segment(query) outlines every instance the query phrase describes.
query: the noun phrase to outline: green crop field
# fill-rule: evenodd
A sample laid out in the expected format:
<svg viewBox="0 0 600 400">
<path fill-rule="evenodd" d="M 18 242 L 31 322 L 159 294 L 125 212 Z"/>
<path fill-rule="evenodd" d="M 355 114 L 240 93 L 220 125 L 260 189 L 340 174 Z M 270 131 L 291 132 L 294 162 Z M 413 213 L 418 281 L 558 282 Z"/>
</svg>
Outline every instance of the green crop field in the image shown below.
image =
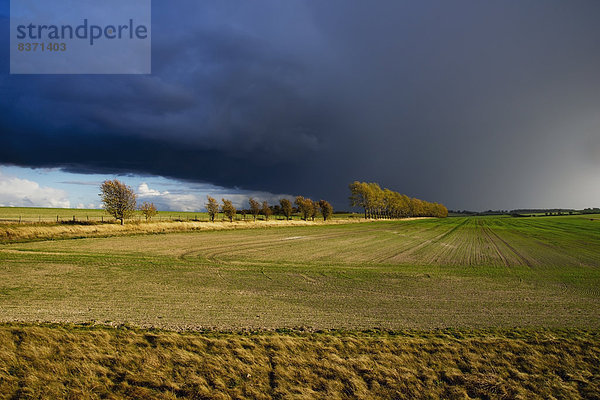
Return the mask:
<svg viewBox="0 0 600 400">
<path fill-rule="evenodd" d="M 38 242 L 3 245 L 0 249 L 0 318 L 4 320 L 132 323 L 136 325 L 169 328 L 276 328 L 305 326 L 315 328 L 370 328 L 499 327 L 522 326 L 559 327 L 600 327 L 600 222 L 589 217 L 516 218 L 485 217 L 373 222 L 360 224 L 164 234 Z"/>
<path fill-rule="evenodd" d="M 598 215 L 552 217 L 468 217 L 167 233 L 9 243 L 0 245 L 0 322 L 0 389 L 6 398 L 38 397 L 65 398 L 299 398 L 597 398 L 600 391 L 600 219 Z"/>
</svg>

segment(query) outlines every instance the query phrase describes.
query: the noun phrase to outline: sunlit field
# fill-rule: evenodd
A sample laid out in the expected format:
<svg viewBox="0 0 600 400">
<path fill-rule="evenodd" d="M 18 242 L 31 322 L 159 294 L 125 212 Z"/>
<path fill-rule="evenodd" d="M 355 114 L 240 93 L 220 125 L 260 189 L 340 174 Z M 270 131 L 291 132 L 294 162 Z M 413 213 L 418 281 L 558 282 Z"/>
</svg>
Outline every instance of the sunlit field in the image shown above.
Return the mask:
<svg viewBox="0 0 600 400">
<path fill-rule="evenodd" d="M 7 244 L 0 249 L 0 318 L 7 320 L 121 323 L 177 329 L 184 328 L 250 329 L 308 327 L 320 329 L 382 327 L 387 329 L 454 327 L 600 327 L 599 309 L 600 303 L 600 222 L 591 217 L 514 218 L 484 217 L 372 222 L 368 223 L 145 235 Z"/>
<path fill-rule="evenodd" d="M 353 398 L 593 398 L 599 393 L 600 353 L 600 217 L 591 215 L 532 218 L 484 217 L 383 221 L 345 224 L 290 226 L 46 240 L 6 243 L 0 246 L 0 352 L 0 390 L 5 398 L 35 396 L 86 398 Z"/>
</svg>

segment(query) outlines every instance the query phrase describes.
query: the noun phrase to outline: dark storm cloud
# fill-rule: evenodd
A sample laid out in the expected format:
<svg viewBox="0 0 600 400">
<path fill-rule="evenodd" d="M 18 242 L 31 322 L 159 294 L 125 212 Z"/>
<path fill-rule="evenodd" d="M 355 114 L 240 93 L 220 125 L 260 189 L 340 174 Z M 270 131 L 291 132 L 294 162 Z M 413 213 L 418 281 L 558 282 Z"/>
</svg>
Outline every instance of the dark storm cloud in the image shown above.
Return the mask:
<svg viewBox="0 0 600 400">
<path fill-rule="evenodd" d="M 59 167 L 72 172 L 152 174 L 223 186 L 283 193 L 300 193 L 333 199 L 339 207 L 346 207 L 346 184 L 353 179 L 373 180 L 408 194 L 462 208 L 566 206 L 600 200 L 600 193 L 588 191 L 586 181 L 598 172 L 597 147 L 600 125 L 600 32 L 597 28 L 600 6 L 596 1 L 479 2 L 469 1 L 333 1 L 183 2 L 153 5 L 153 76 L 0 76 L 0 162 L 26 166 Z M 2 48 L 8 48 L 7 20 L 0 15 Z M 8 61 L 2 61 L 2 70 L 8 71 Z"/>
</svg>

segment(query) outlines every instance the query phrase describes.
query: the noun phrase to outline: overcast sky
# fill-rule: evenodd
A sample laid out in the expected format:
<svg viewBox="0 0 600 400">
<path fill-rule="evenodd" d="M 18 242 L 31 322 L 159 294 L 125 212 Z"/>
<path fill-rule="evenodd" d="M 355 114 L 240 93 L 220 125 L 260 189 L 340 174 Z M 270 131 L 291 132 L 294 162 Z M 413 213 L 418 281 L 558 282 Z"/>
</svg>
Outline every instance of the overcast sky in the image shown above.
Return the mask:
<svg viewBox="0 0 600 400">
<path fill-rule="evenodd" d="M 8 74 L 8 1 L 2 0 L 0 15 L 0 144 L 0 204 L 19 203 L 18 189 L 38 184 L 38 190 L 63 190 L 62 198 L 72 206 L 97 202 L 97 195 L 84 185 L 63 185 L 65 181 L 94 182 L 118 176 L 140 190 L 142 184 L 162 196 L 165 192 L 215 193 L 242 196 L 253 192 L 270 199 L 282 194 L 299 194 L 332 200 L 337 208 L 348 208 L 348 183 L 354 180 L 374 181 L 408 195 L 446 204 L 453 209 L 493 209 L 600 206 L 600 1 L 483 1 L 315 0 L 199 1 L 153 2 L 152 48 L 152 76 L 17 76 Z"/>
</svg>

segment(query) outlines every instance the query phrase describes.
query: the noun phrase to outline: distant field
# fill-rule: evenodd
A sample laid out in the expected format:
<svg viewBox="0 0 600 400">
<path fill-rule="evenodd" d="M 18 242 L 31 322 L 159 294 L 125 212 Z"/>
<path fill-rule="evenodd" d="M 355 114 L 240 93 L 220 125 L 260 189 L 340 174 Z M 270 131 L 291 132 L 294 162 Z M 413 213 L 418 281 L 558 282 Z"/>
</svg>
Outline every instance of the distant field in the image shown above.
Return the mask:
<svg viewBox="0 0 600 400">
<path fill-rule="evenodd" d="M 0 246 L 0 320 L 120 323 L 162 328 L 271 329 L 294 327 L 363 329 L 377 327 L 392 329 L 469 328 L 504 327 L 600 328 L 600 221 L 597 216 L 533 218 L 486 217 L 435 219 L 408 221 L 385 221 L 357 224 L 147 235 L 10 244 Z"/>
<path fill-rule="evenodd" d="M 76 209 L 54 208 L 38 208 L 16 207 L 0 207 L 0 223 L 12 223 L 16 222 L 31 223 L 41 222 L 46 223 L 75 220 L 79 221 L 108 222 L 115 220 L 101 209 Z M 155 221 L 186 220 L 192 220 L 209 221 L 208 214 L 203 212 L 185 212 L 159 211 L 157 216 L 152 219 Z M 352 214 L 334 214 L 332 218 L 347 218 L 352 217 Z M 132 220 L 137 221 L 145 220 L 140 211 L 135 216 Z M 292 219 L 300 219 L 300 215 L 294 215 Z M 272 216 L 273 219 L 284 218 L 281 216 Z M 225 219 L 220 213 L 217 219 Z M 242 215 L 237 215 L 238 220 L 242 220 Z M 246 219 L 251 220 L 251 216 L 247 214 Z M 357 219 L 361 215 L 354 215 Z M 258 218 L 263 219 L 262 215 Z"/>
</svg>

